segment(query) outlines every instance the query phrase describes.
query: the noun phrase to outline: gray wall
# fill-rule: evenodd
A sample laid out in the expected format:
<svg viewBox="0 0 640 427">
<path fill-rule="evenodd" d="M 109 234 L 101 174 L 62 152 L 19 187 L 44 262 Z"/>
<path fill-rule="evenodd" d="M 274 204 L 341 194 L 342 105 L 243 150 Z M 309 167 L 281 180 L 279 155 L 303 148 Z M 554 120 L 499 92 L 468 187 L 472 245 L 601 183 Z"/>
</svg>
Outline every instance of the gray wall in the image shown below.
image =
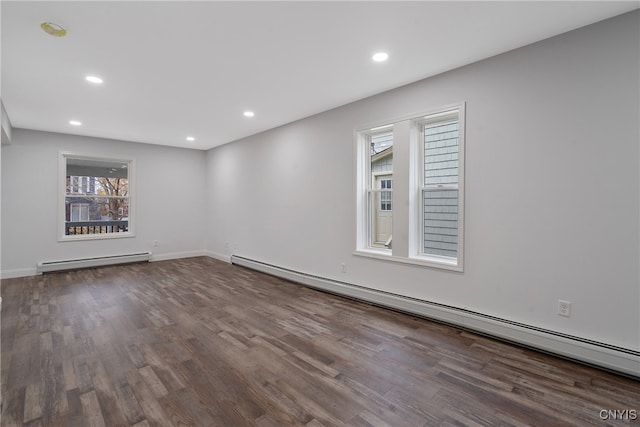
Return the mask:
<svg viewBox="0 0 640 427">
<path fill-rule="evenodd" d="M 2 146 L 2 272 L 4 277 L 28 274 L 34 274 L 37 262 L 81 257 L 109 255 L 150 250 L 156 259 L 168 258 L 203 253 L 206 245 L 202 230 L 205 226 L 206 194 L 203 181 L 205 174 L 205 152 L 199 151 L 43 132 L 14 129 L 11 145 Z M 135 173 L 136 237 L 91 241 L 74 241 L 58 242 L 58 158 L 61 151 L 81 155 L 135 160 Z M 152 245 L 156 239 L 159 244 L 156 248 Z"/>
<path fill-rule="evenodd" d="M 639 16 L 638 11 L 615 18 L 293 123 L 207 152 L 208 218 L 208 250 L 219 255 L 237 254 L 288 268 L 398 294 L 446 304 L 637 350 L 640 338 L 639 211 Z M 353 256 L 356 242 L 354 128 L 466 101 L 466 201 L 465 272 L 456 273 Z M 572 301 L 572 317 L 566 318 L 556 315 L 557 299 Z M 341 263 L 347 264 L 347 273 L 341 273 Z"/>
</svg>

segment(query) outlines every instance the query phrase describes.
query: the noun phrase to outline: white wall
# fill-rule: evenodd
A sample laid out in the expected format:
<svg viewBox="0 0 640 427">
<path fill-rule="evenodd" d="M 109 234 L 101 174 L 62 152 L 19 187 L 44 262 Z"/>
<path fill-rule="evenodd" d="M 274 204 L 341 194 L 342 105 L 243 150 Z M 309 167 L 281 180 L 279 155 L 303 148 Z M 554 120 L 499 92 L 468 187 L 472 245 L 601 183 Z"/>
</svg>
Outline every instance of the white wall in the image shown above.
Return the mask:
<svg viewBox="0 0 640 427">
<path fill-rule="evenodd" d="M 424 300 L 442 303 L 635 350 L 640 349 L 639 198 L 639 15 L 637 11 L 366 99 L 207 152 L 208 212 L 208 251 L 222 255 L 236 254 L 291 269 Z M 458 273 L 381 261 L 355 256 L 355 189 L 354 128 L 462 101 L 466 101 L 466 223 L 465 272 Z M 556 315 L 557 299 L 572 301 L 572 317 L 566 318 Z M 347 273 L 341 273 L 341 263 L 347 263 Z"/>
<path fill-rule="evenodd" d="M 2 277 L 34 274 L 37 262 L 82 257 L 108 255 L 151 250 L 155 259 L 178 257 L 202 253 L 206 247 L 202 231 L 206 220 L 206 193 L 204 189 L 205 167 L 205 153 L 201 151 L 181 149 L 118 141 L 18 129 L 13 128 L 12 144 L 2 146 Z M 74 241 L 58 242 L 58 157 L 60 151 L 83 155 L 111 158 L 135 159 L 135 182 L 136 224 L 135 237 L 92 241 Z M 159 246 L 153 247 L 153 240 L 158 240 Z"/>
</svg>

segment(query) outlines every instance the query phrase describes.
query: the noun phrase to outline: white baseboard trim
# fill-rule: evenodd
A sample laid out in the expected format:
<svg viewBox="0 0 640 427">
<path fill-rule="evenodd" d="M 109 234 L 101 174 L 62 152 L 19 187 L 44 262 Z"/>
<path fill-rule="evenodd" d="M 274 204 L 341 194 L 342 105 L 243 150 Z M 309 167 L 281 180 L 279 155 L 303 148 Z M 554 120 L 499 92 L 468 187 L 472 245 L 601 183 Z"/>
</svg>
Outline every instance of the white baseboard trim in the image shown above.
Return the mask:
<svg viewBox="0 0 640 427">
<path fill-rule="evenodd" d="M 640 351 L 612 345 L 516 322 L 480 313 L 432 302 L 421 300 L 303 273 L 239 256 L 234 255 L 230 258 L 232 263 L 296 282 L 310 287 L 372 303 L 460 327 L 577 361 L 637 378 L 640 378 Z"/>
<path fill-rule="evenodd" d="M 24 268 L 20 269 L 2 270 L 0 273 L 0 279 L 8 279 L 24 277 L 33 276 L 38 275 L 37 269 L 35 268 Z"/>
<path fill-rule="evenodd" d="M 210 252 L 202 250 L 200 251 L 195 251 L 175 252 L 159 254 L 152 253 L 149 261 L 151 262 L 185 258 L 204 256 L 212 256 Z M 36 268 L 24 268 L 20 269 L 2 270 L 0 273 L 0 278 L 3 279 L 18 278 L 22 277 L 35 276 L 40 274 Z M 225 262 L 230 262 L 228 255 Z M 225 261 L 223 258 L 213 257 L 215 258 Z"/>
<path fill-rule="evenodd" d="M 49 261 L 42 261 L 37 264 L 37 273 L 58 272 L 68 270 L 116 265 L 139 262 L 148 262 L 151 256 L 151 252 L 139 252 L 137 253 L 118 254 L 103 256 L 96 256 L 84 258 L 76 258 L 63 260 Z"/>
<path fill-rule="evenodd" d="M 176 252 L 157 254 L 153 253 L 151 257 L 150 262 L 163 261 L 177 259 L 196 257 L 203 256 L 207 256 L 207 252 L 202 250 L 200 251 L 192 251 Z"/>
</svg>

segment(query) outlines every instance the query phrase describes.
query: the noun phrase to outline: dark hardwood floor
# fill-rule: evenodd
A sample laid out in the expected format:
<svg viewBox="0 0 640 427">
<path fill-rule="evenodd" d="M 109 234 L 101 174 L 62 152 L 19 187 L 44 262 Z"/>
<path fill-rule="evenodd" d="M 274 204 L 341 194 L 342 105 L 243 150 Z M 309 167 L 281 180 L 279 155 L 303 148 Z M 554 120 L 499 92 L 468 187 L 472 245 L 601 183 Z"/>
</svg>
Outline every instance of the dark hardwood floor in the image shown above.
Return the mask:
<svg viewBox="0 0 640 427">
<path fill-rule="evenodd" d="M 312 426 L 481 426 L 640 425 L 640 407 L 640 382 L 432 322 L 320 292 L 305 287 L 208 258 L 188 259 L 94 269 L 2 281 L 1 344 L 2 426 Z M 602 410 L 628 411 L 624 420 L 602 419 Z"/>
</svg>

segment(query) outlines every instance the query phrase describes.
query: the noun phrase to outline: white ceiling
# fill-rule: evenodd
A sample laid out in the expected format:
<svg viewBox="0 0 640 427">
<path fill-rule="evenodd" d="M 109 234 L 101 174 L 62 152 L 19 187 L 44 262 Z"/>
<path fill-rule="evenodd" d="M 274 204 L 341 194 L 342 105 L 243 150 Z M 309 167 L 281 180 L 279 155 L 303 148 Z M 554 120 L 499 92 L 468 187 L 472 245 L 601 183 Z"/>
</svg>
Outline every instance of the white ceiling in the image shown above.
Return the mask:
<svg viewBox="0 0 640 427">
<path fill-rule="evenodd" d="M 149 1 L 137 2 L 1 1 L 2 29 L 1 97 L 13 127 L 92 136 L 163 145 L 207 149 L 409 83 L 638 8 L 640 2 L 589 1 L 547 2 L 362 2 L 279 2 Z M 43 32 L 39 25 L 46 20 L 66 27 L 68 36 L 58 39 Z M 381 50 L 390 53 L 387 63 L 373 63 L 371 55 Z M 83 80 L 89 73 L 104 78 L 104 83 L 98 87 Z M 256 112 L 252 119 L 242 116 L 247 108 Z M 82 121 L 82 127 L 68 125 L 71 119 Z M 193 143 L 184 140 L 189 134 L 197 138 Z"/>
</svg>

